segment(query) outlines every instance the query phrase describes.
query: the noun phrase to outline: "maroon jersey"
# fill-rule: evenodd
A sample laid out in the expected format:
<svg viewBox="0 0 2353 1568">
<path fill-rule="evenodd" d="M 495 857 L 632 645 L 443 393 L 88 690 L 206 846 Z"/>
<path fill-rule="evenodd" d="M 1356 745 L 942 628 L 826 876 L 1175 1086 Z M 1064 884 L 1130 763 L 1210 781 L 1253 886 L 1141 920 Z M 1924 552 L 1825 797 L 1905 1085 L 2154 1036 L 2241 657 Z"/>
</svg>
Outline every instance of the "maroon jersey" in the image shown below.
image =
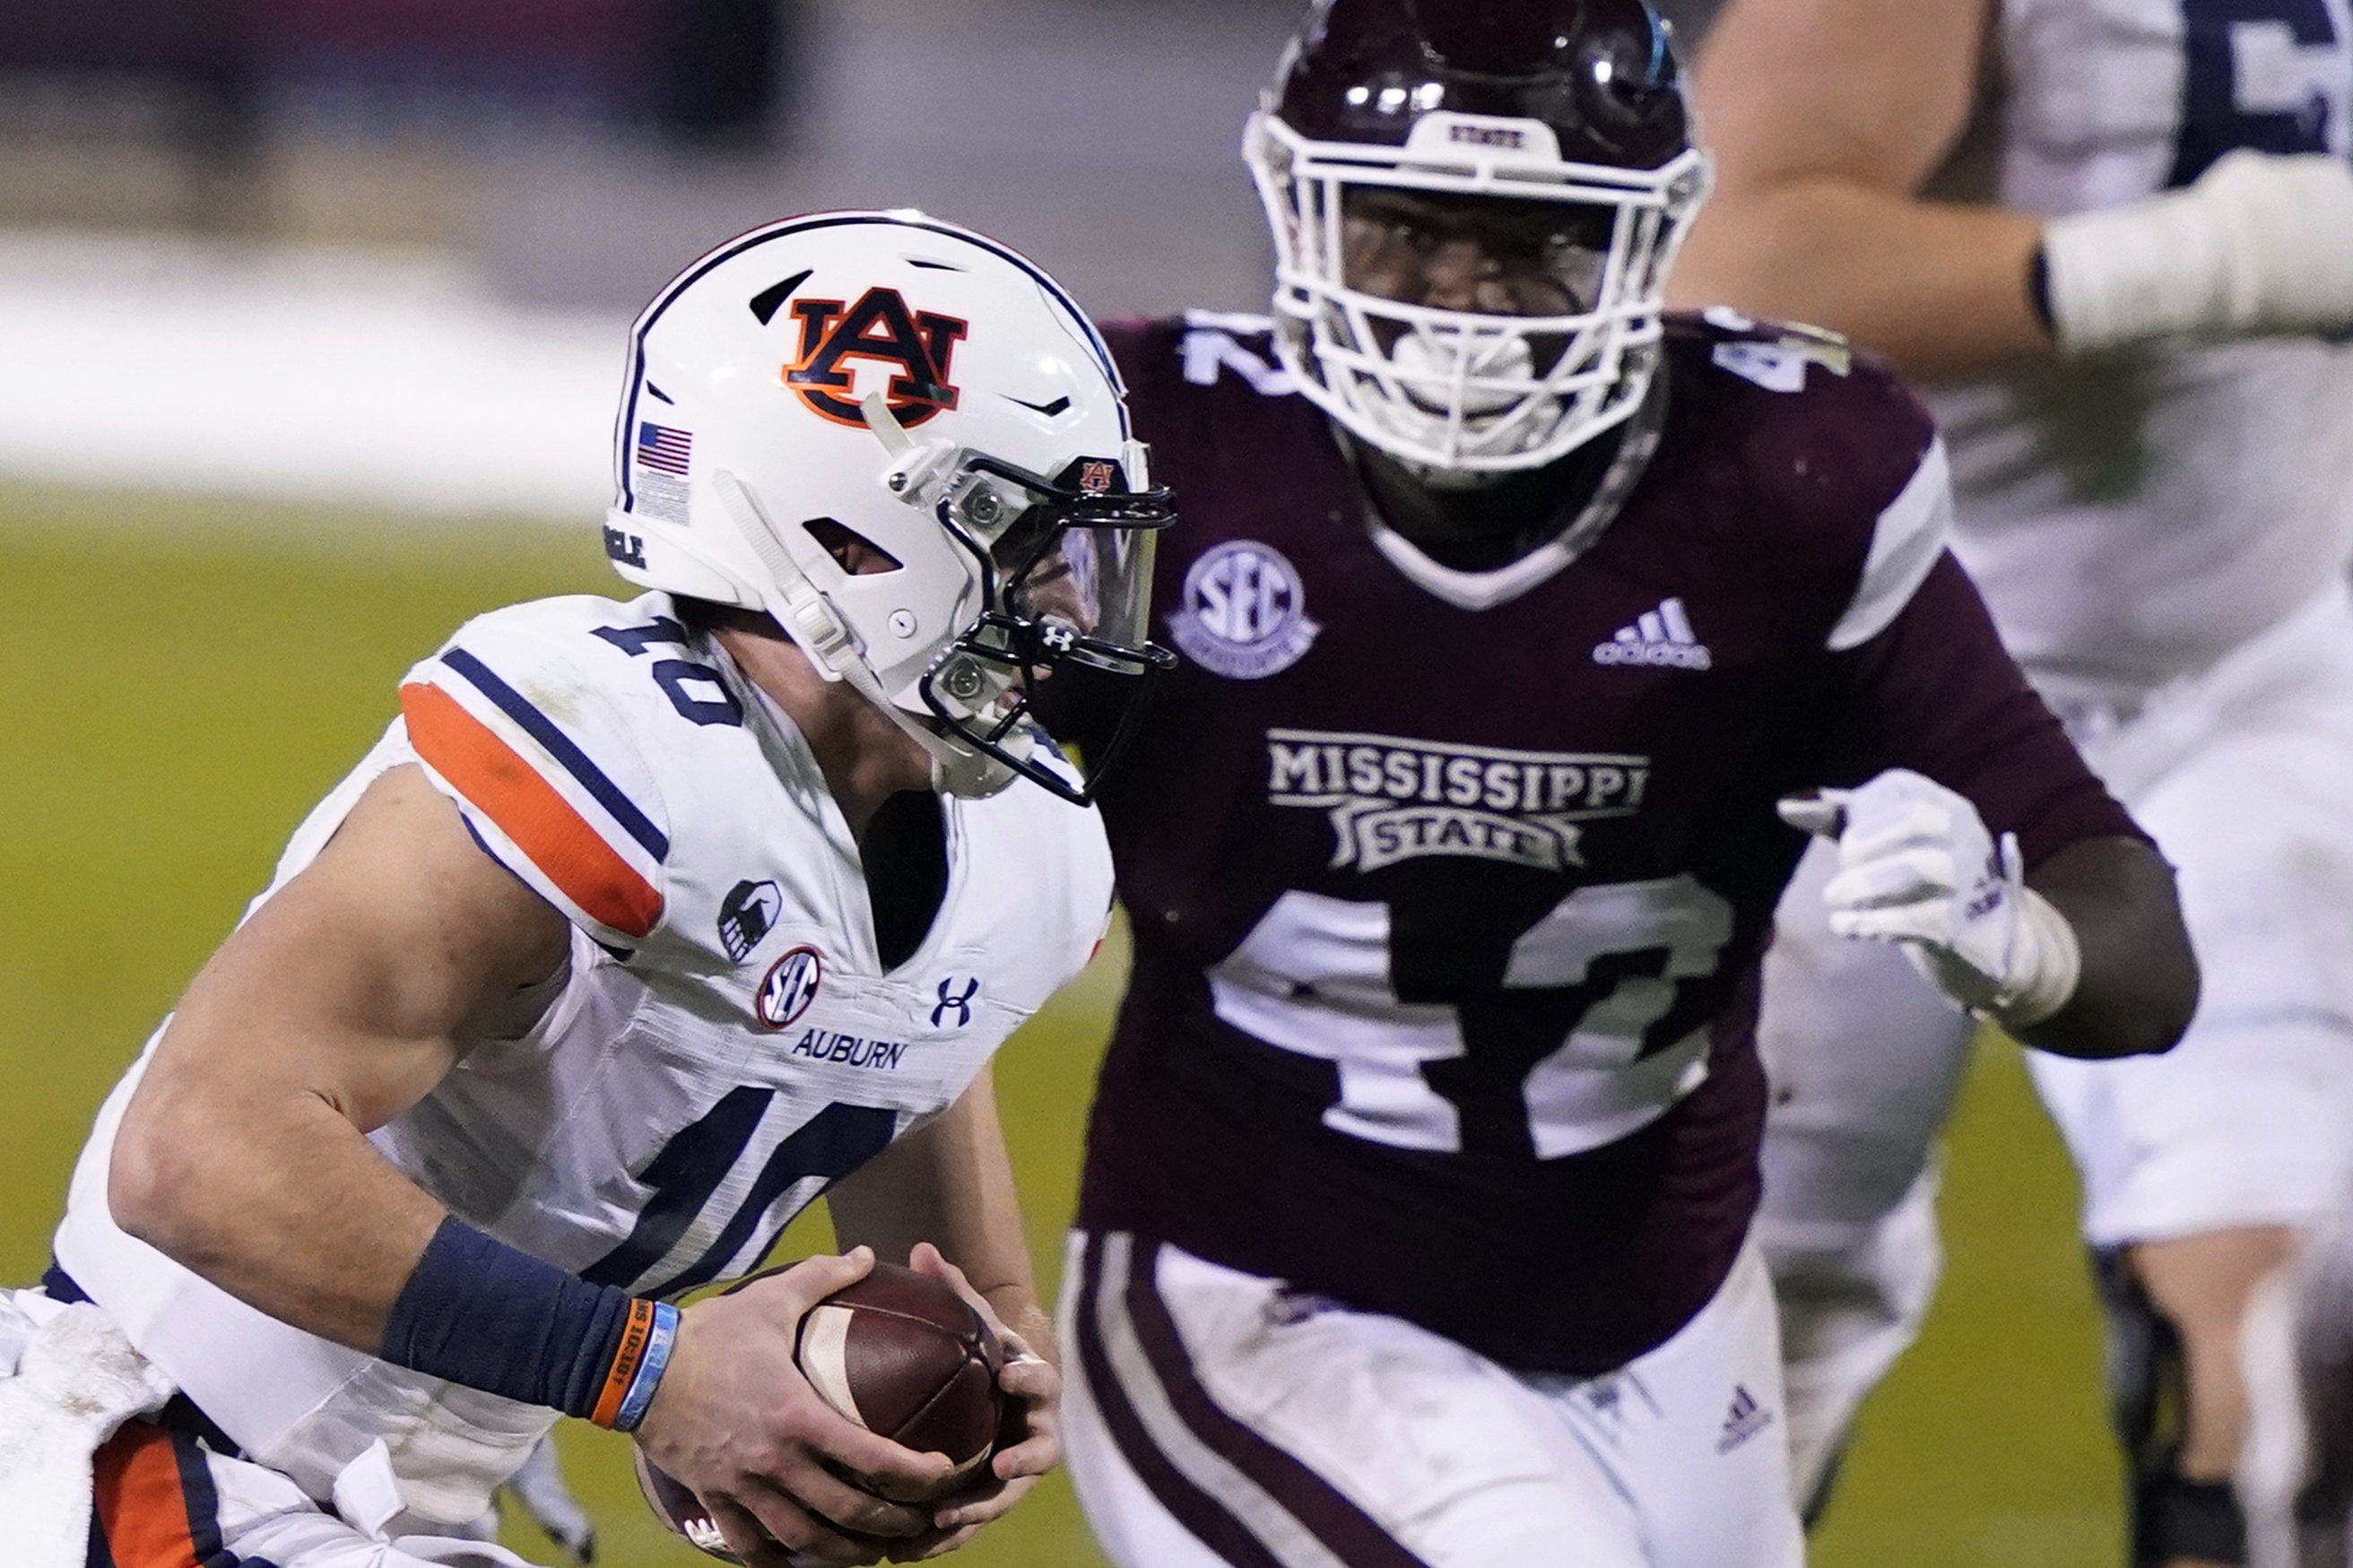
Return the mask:
<svg viewBox="0 0 2353 1568">
<path fill-rule="evenodd" d="M 2000 647 L 1970 583 L 1941 551 L 1947 486 L 1930 421 L 1885 372 L 1825 339 L 1681 321 L 1671 324 L 1654 454 L 1607 525 L 1492 574 L 1449 573 L 1380 528 L 1322 415 L 1290 390 L 1247 319 L 1200 316 L 1112 331 L 1156 479 L 1173 486 L 1181 521 L 1161 542 L 1156 634 L 1185 655 L 1101 801 L 1134 937 L 1134 968 L 1092 1112 L 1080 1224 L 1136 1233 L 1359 1309 L 1409 1318 L 1514 1368 L 1597 1373 L 1667 1339 L 1714 1294 L 1737 1252 L 1756 1202 L 1764 1087 L 1753 1041 L 1757 963 L 1802 837 L 1776 818 L 1777 797 L 1905 765 L 1969 796 L 1995 832 L 2017 831 L 2030 865 L 2073 840 L 2137 831 L 2090 774 Z"/>
</svg>

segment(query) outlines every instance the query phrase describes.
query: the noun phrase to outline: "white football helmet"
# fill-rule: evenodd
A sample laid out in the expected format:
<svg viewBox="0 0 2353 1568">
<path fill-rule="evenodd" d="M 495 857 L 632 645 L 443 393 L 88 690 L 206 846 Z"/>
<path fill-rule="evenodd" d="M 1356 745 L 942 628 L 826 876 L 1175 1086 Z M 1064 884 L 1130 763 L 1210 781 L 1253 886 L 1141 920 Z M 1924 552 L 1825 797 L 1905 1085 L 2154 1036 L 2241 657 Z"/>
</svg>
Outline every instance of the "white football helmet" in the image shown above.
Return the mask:
<svg viewBox="0 0 2353 1568">
<path fill-rule="evenodd" d="M 604 533 L 607 556 L 632 583 L 770 614 L 828 679 L 848 680 L 928 749 L 940 788 L 986 795 L 1020 773 L 1071 799 L 1086 799 L 1089 788 L 1027 714 L 1029 682 L 1067 660 L 1137 681 L 1174 659 L 1146 639 L 1155 531 L 1173 520 L 1165 490 L 1150 489 L 1145 448 L 1131 437 L 1119 375 L 1101 338 L 1071 298 L 1030 261 L 980 235 L 910 212 L 832 212 L 780 221 L 732 240 L 689 267 L 638 317 L 616 434 L 617 497 Z M 854 541 L 867 569 L 853 574 L 835 552 Z"/>
<path fill-rule="evenodd" d="M 1678 70 L 1662 25 L 1640 0 L 1493 0 L 1448 6 L 1419 0 L 1322 0 L 1283 58 L 1276 82 L 1246 129 L 1243 150 L 1270 220 L 1277 257 L 1276 349 L 1304 394 L 1352 434 L 1430 477 L 1490 475 L 1546 466 L 1626 419 L 1641 405 L 1659 354 L 1665 272 L 1710 181 L 1706 156 L 1692 144 Z M 1563 280 L 1586 307 L 1570 315 L 1496 315 L 1398 302 L 1350 287 L 1344 269 L 1343 208 L 1350 191 L 1368 188 L 1581 205 L 1594 212 L 1580 227 L 1608 237 L 1565 259 Z"/>
</svg>

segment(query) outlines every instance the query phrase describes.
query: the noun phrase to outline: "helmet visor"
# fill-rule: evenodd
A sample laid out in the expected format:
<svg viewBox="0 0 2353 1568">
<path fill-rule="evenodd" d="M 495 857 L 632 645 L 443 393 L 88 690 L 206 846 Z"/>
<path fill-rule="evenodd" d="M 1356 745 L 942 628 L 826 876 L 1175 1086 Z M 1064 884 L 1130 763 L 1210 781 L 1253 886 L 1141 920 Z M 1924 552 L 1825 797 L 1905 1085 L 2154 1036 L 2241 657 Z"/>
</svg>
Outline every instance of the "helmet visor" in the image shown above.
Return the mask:
<svg viewBox="0 0 2353 1568">
<path fill-rule="evenodd" d="M 946 521 L 987 561 L 994 582 L 989 606 L 1013 623 L 1030 628 L 1040 652 L 1078 655 L 1091 662 L 1138 654 L 1146 645 L 1155 543 L 1158 531 L 1175 521 L 1166 489 L 1130 489 L 1119 462 L 1082 457 L 1052 481 L 981 454 L 967 459 L 965 480 L 945 502 Z"/>
<path fill-rule="evenodd" d="M 941 512 L 949 528 L 988 563 L 989 607 L 936 661 L 919 687 L 927 707 L 953 734 L 1065 798 L 1085 801 L 1118 751 L 1140 706 L 1145 678 L 1174 666 L 1174 656 L 1148 641 L 1153 566 L 1157 531 L 1176 520 L 1165 489 L 1129 489 L 1120 463 L 1080 458 L 1053 481 L 983 455 L 970 455 Z M 1124 711 L 1110 743 L 1090 753 L 1084 776 L 1072 775 L 1059 751 L 1043 759 L 1029 707 L 1035 684 L 1072 665 L 1116 678 Z"/>
</svg>

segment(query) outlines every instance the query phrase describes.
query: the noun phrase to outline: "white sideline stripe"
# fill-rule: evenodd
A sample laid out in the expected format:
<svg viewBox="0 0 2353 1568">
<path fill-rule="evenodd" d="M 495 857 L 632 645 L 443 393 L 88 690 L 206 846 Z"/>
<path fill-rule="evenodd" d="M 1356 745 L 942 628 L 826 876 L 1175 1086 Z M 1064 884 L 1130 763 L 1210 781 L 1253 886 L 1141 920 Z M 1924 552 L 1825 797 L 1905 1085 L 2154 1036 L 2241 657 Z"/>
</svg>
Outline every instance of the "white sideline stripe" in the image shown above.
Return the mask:
<svg viewBox="0 0 2353 1568">
<path fill-rule="evenodd" d="M 1233 1512 L 1272 1554 L 1294 1568 L 1346 1568 L 1346 1564 L 1311 1533 L 1277 1499 L 1197 1436 L 1176 1409 L 1150 1364 L 1124 1304 L 1131 1268 L 1133 1238 L 1127 1232 L 1105 1234 L 1096 1294 L 1098 1327 L 1113 1374 L 1153 1442 L 1186 1479 Z"/>
<path fill-rule="evenodd" d="M 797 1361 L 803 1373 L 830 1405 L 861 1427 L 867 1426 L 849 1385 L 846 1363 L 846 1337 L 855 1314 L 844 1306 L 819 1304 L 811 1308 L 804 1317 L 800 1330 Z"/>
<path fill-rule="evenodd" d="M 1953 505 L 1948 458 L 1940 437 L 1934 440 L 1913 476 L 1875 522 L 1873 541 L 1852 600 L 1826 639 L 1827 649 L 1837 653 L 1855 647 L 1883 631 L 1903 609 L 1941 555 L 1953 523 Z"/>
<path fill-rule="evenodd" d="M 610 443 L 628 335 L 623 320 L 525 311 L 498 303 L 449 262 L 433 258 L 18 233 L 0 237 L 0 341 L 7 343 L 8 375 L 0 378 L 0 471 L 65 483 L 218 493 L 443 513 L 505 512 L 594 524 L 612 493 Z"/>
</svg>

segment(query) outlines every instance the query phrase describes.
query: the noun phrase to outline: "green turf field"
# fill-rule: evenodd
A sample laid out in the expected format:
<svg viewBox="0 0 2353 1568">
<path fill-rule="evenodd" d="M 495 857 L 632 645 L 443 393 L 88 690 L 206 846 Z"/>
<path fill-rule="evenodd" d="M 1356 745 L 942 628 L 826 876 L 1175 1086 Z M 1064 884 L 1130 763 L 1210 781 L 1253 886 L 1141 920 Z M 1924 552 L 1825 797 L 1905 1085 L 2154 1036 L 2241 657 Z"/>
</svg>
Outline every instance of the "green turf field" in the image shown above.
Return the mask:
<svg viewBox="0 0 2353 1568">
<path fill-rule="evenodd" d="M 470 613 L 519 598 L 611 586 L 590 537 L 527 524 L 420 525 L 378 517 L 87 495 L 16 485 L 0 497 L 0 576 L 12 607 L 0 621 L 0 1282 L 29 1282 L 42 1265 L 70 1162 L 97 1101 L 268 872 L 285 834 L 388 722 L 396 678 Z M 2095 1323 L 2073 1233 L 2073 1183 L 2010 1047 L 1981 1051 L 1948 1165 L 1948 1283 L 1925 1340 L 1873 1405 L 1813 1561 L 1828 1568 L 2104 1568 L 2120 1560 L 2114 1464 L 2098 1418 Z M 1051 1280 L 1074 1188 L 1081 1110 L 1117 977 L 1086 976 L 1006 1050 L 999 1082 L 1041 1273 Z M 575 1481 L 604 1530 L 604 1563 L 636 1568 L 705 1561 L 664 1535 L 635 1498 L 623 1440 L 573 1423 L 564 1434 Z M 964 1554 L 965 1563 L 1045 1568 L 1099 1563 L 1060 1479 Z"/>
</svg>

